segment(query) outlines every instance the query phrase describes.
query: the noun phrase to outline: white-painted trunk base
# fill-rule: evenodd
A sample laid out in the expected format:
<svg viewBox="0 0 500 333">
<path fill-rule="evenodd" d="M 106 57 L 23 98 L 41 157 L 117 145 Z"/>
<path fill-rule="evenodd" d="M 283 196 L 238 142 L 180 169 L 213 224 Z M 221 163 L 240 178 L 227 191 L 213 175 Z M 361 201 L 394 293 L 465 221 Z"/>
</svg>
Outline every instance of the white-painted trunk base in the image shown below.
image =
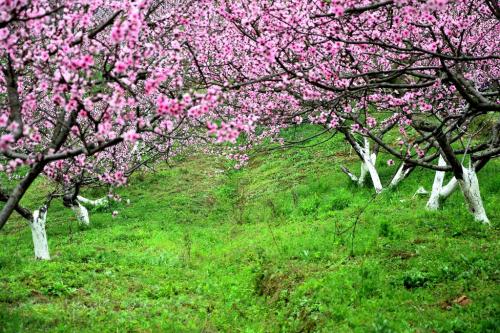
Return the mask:
<svg viewBox="0 0 500 333">
<path fill-rule="evenodd" d="M 383 189 L 378 173 L 375 166 L 377 157 L 376 153 L 370 153 L 370 146 L 368 138 L 364 138 L 364 149 L 359 146 L 357 147 L 361 154 L 363 158 L 361 169 L 361 174 L 358 181 L 358 185 L 363 185 L 366 177 L 367 172 L 369 174 L 372 180 L 373 185 L 375 189 L 376 193 L 381 193 Z"/>
<path fill-rule="evenodd" d="M 74 211 L 78 221 L 79 221 L 79 223 L 87 226 L 90 225 L 89 214 L 87 209 L 77 201 L 77 204 L 72 206 L 72 210 Z"/>
<path fill-rule="evenodd" d="M 360 169 L 360 175 L 358 179 L 357 178 L 358 184 L 358 185 L 362 186 L 365 184 L 366 176 L 368 172 L 368 167 L 365 162 L 366 161 L 362 161 Z"/>
<path fill-rule="evenodd" d="M 440 205 L 440 201 L 443 184 L 445 173 L 444 171 L 436 171 L 430 197 L 426 205 L 426 209 L 433 211 L 439 209 Z M 446 166 L 446 162 L 441 154 L 439 157 L 438 166 Z"/>
<path fill-rule="evenodd" d="M 357 182 L 358 181 L 358 177 L 357 177 L 349 171 L 350 170 L 343 166 L 341 166 L 341 170 L 354 182 Z"/>
<path fill-rule="evenodd" d="M 383 187 L 377 170 L 376 169 L 375 165 L 371 161 L 366 163 L 371 177 L 374 188 L 377 193 L 381 193 L 383 189 Z"/>
<path fill-rule="evenodd" d="M 108 198 L 106 197 L 94 200 L 88 199 L 81 196 L 77 196 L 77 200 L 81 203 L 83 204 L 97 207 L 98 206 L 103 206 L 108 204 Z"/>
<path fill-rule="evenodd" d="M 409 173 L 411 169 L 410 167 L 406 168 L 406 170 L 404 170 L 405 168 L 405 163 L 402 163 L 398 169 L 396 173 L 392 179 L 389 185 L 389 187 L 396 187 L 402 180 L 406 178 Z"/>
<path fill-rule="evenodd" d="M 489 220 L 486 214 L 481 197 L 480 192 L 479 184 L 475 170 L 472 167 L 470 168 L 463 167 L 463 179 L 457 181 L 461 189 L 470 212 L 472 213 L 476 221 L 482 222 L 484 224 L 489 224 Z"/>
<path fill-rule="evenodd" d="M 362 147 L 356 142 L 354 149 L 361 155 L 362 159 L 360 175 L 361 176 L 357 177 L 353 174 L 346 168 L 342 166 L 341 168 L 343 172 L 347 174 L 352 181 L 357 183 L 359 186 L 363 186 L 365 184 L 366 176 L 369 174 L 372 180 L 373 185 L 375 189 L 376 193 L 382 193 L 383 188 L 378 172 L 376 169 L 375 165 L 377 157 L 377 154 L 373 153 L 370 153 L 370 148 L 368 138 L 364 138 L 364 147 Z"/>
<path fill-rule="evenodd" d="M 50 256 L 49 252 L 47 235 L 45 226 L 46 226 L 47 211 L 47 207 L 43 207 L 39 210 L 35 210 L 33 213 L 33 219 L 29 224 L 32 232 L 32 236 L 34 248 L 35 258 L 41 260 L 50 260 Z"/>
<path fill-rule="evenodd" d="M 136 157 L 137 159 L 137 160 L 141 161 L 142 159 L 142 155 L 141 151 L 142 145 L 140 141 L 136 141 L 134 145 L 132 150 L 131 151 L 131 155 Z"/>
<path fill-rule="evenodd" d="M 389 185 L 389 187 L 394 187 L 404 178 L 403 169 L 405 164 L 403 162 L 398 169 L 391 182 Z"/>
<path fill-rule="evenodd" d="M 442 188 L 440 195 L 443 200 L 448 198 L 458 187 L 458 182 L 456 178 L 454 177 Z"/>
</svg>

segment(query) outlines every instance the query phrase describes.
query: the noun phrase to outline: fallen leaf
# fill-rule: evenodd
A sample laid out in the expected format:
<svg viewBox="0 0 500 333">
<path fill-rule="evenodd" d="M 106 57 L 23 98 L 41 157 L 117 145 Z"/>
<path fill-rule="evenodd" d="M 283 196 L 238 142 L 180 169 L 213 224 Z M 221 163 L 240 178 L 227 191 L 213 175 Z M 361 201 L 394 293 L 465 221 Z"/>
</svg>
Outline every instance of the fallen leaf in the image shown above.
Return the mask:
<svg viewBox="0 0 500 333">
<path fill-rule="evenodd" d="M 453 303 L 457 304 L 461 306 L 466 306 L 470 304 L 471 302 L 471 301 L 466 295 L 462 295 L 453 301 Z"/>
</svg>

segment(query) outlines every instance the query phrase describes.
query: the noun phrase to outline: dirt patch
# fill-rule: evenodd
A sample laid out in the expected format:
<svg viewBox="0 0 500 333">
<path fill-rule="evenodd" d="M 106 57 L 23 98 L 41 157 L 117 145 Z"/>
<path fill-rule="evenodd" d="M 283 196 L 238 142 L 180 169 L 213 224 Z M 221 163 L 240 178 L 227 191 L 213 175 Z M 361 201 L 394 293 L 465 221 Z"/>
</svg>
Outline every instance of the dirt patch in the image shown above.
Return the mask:
<svg viewBox="0 0 500 333">
<path fill-rule="evenodd" d="M 283 293 L 286 299 L 286 294 L 291 290 L 292 290 L 299 284 L 303 282 L 304 276 L 296 269 L 292 268 L 284 270 L 268 267 L 258 274 L 255 279 L 255 291 L 257 295 L 268 297 L 269 302 L 273 303 L 277 301 Z"/>
<path fill-rule="evenodd" d="M 453 299 L 449 299 L 444 301 L 439 304 L 442 310 L 451 310 L 453 306 L 453 305 L 457 305 L 463 307 L 467 306 L 473 302 L 466 295 L 462 295 Z"/>
<path fill-rule="evenodd" d="M 50 299 L 45 295 L 41 292 L 33 289 L 30 293 L 34 301 L 34 303 L 39 303 L 41 304 L 48 303 Z"/>
<path fill-rule="evenodd" d="M 398 258 L 402 260 L 407 260 L 416 256 L 417 256 L 417 254 L 413 252 L 407 251 L 397 251 L 393 252 L 389 255 L 393 258 Z"/>
</svg>

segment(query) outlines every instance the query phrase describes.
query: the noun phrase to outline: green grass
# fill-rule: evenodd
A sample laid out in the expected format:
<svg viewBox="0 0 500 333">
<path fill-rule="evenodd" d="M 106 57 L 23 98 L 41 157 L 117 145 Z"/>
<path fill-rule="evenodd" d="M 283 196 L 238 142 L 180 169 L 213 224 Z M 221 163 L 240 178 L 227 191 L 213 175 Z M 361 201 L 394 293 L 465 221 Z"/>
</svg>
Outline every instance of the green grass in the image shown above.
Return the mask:
<svg viewBox="0 0 500 333">
<path fill-rule="evenodd" d="M 176 161 L 175 167 L 157 166 L 156 173 L 137 174 L 127 187 L 118 189 L 123 201 L 91 212 L 91 228 L 78 227 L 73 213 L 56 201 L 50 208 L 47 227 L 52 261 L 40 262 L 33 259 L 30 230 L 20 218 L 14 216 L 0 235 L 0 332 L 377 332 L 498 332 L 500 328 L 499 256 L 498 225 L 500 218 L 500 163 L 491 163 L 479 175 L 485 206 L 494 227 L 488 228 L 473 222 L 458 191 L 449 199 L 442 210 L 433 213 L 423 210 L 427 197 L 412 195 L 420 185 L 430 189 L 434 173 L 418 169 L 395 190 L 387 190 L 374 199 L 372 189 L 354 186 L 338 168 L 342 163 L 357 171 L 360 164 L 338 137 L 326 143 L 310 148 L 296 148 L 254 156 L 246 168 L 237 171 L 230 168 L 227 162 L 210 157 L 196 156 Z M 22 203 L 33 208 L 41 201 L 48 185 L 40 180 Z M 388 157 L 382 155 L 378 162 L 383 181 L 387 183 L 395 169 L 384 164 Z M 95 190 L 85 193 L 86 197 L 98 198 L 105 192 Z M 111 212 L 116 209 L 120 214 L 112 219 Z"/>
</svg>

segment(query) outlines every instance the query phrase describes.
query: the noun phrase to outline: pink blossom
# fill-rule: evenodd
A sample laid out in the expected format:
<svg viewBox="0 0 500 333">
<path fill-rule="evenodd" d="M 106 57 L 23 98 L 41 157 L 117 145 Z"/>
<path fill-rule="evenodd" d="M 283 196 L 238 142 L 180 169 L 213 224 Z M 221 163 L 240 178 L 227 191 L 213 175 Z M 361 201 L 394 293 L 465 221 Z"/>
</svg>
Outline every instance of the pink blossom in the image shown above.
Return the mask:
<svg viewBox="0 0 500 333">
<path fill-rule="evenodd" d="M 355 132 L 359 132 L 361 128 L 359 124 L 355 123 L 357 124 L 352 124 L 351 127 L 351 131 Z"/>
<path fill-rule="evenodd" d="M 118 73 L 122 73 L 129 67 L 127 63 L 123 61 L 117 61 L 115 65 L 115 71 Z"/>
<path fill-rule="evenodd" d="M 7 129 L 8 131 L 13 132 L 17 131 L 17 130 L 19 127 L 19 123 L 15 121 L 13 121 L 8 125 Z"/>
<path fill-rule="evenodd" d="M 141 137 L 141 135 L 137 133 L 133 130 L 128 130 L 123 136 L 124 140 L 127 142 L 133 143 L 140 139 Z"/>
<path fill-rule="evenodd" d="M 15 142 L 14 136 L 11 134 L 5 134 L 0 137 L 0 151 L 4 151 L 9 149 L 10 145 Z"/>
<path fill-rule="evenodd" d="M 0 127 L 6 127 L 8 124 L 8 116 L 6 114 L 2 114 L 1 116 L 0 114 Z"/>
<path fill-rule="evenodd" d="M 80 133 L 79 128 L 76 126 L 72 126 L 71 128 L 71 132 L 74 136 L 78 136 Z"/>
<path fill-rule="evenodd" d="M 366 121 L 368 126 L 368 127 L 372 128 L 376 126 L 377 122 L 375 118 L 371 117 L 367 117 Z"/>
</svg>

